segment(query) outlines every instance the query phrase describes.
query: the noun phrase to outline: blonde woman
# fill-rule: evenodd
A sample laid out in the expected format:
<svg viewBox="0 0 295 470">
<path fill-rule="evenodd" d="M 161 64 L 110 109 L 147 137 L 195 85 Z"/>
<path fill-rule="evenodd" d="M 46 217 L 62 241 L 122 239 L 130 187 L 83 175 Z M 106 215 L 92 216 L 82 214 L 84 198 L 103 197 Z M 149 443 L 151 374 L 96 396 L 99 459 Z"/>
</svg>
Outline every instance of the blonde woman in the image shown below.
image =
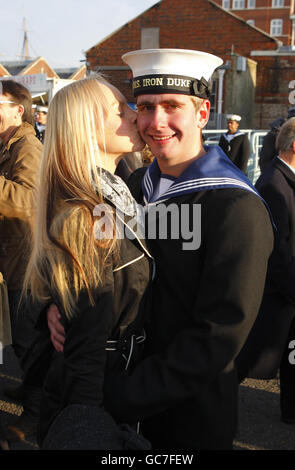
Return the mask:
<svg viewBox="0 0 295 470">
<path fill-rule="evenodd" d="M 138 215 L 135 203 L 123 181 L 113 174 L 124 153 L 141 151 L 144 146 L 136 128 L 136 113 L 130 109 L 123 95 L 101 77 L 92 77 L 74 83 L 60 90 L 50 103 L 48 114 L 43 156 L 41 164 L 37 210 L 32 252 L 25 280 L 25 290 L 30 291 L 34 301 L 45 305 L 37 324 L 41 334 L 27 355 L 25 385 L 43 387 L 38 441 L 41 447 L 47 434 L 45 448 L 122 448 L 123 436 L 109 415 L 103 411 L 103 380 L 105 372 L 132 367 L 130 343 L 134 352 L 143 340 L 141 321 L 143 297 L 149 282 L 150 266 L 152 259 L 143 241 L 133 229 Z M 58 306 L 66 334 L 63 354 L 56 352 L 51 343 L 46 320 L 46 306 L 53 303 Z"/>
</svg>

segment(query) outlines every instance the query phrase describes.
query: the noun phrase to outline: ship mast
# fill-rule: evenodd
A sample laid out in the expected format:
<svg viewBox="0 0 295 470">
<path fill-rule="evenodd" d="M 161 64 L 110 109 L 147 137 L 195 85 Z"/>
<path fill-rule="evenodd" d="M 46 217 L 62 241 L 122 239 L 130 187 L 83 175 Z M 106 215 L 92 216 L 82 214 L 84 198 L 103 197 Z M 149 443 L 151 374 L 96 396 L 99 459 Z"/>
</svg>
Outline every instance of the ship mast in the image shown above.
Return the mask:
<svg viewBox="0 0 295 470">
<path fill-rule="evenodd" d="M 23 17 L 24 34 L 24 38 L 23 43 L 22 52 L 21 56 L 23 60 L 27 60 L 30 58 L 29 54 L 28 37 L 26 25 L 26 19 L 24 18 Z"/>
</svg>

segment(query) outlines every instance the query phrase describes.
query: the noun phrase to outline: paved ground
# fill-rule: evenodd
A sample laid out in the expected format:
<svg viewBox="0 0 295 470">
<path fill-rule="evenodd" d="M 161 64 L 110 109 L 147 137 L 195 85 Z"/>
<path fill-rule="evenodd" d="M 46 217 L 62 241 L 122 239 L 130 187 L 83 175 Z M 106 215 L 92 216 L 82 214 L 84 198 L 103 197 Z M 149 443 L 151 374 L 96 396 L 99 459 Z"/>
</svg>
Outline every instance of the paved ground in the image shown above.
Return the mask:
<svg viewBox="0 0 295 470">
<path fill-rule="evenodd" d="M 236 449 L 263 450 L 277 450 L 282 451 L 291 450 L 295 450 L 295 425 L 288 425 L 280 421 L 279 392 L 278 380 L 261 381 L 246 379 L 240 387 L 240 422 L 238 434 L 234 444 Z"/>
<path fill-rule="evenodd" d="M 240 419 L 239 430 L 234 445 L 234 450 L 295 450 L 295 425 L 288 425 L 280 422 L 279 395 L 278 380 L 263 381 L 251 380 L 247 379 L 240 387 Z M 22 411 L 22 407 L 16 403 L 12 403 L 3 395 L 3 386 L 6 384 L 20 383 L 20 379 L 21 375 L 14 355 L 11 348 L 5 348 L 3 356 L 3 363 L 0 367 L 0 415 L 2 420 L 6 425 L 13 422 Z M 34 438 L 24 442 L 11 445 L 11 450 L 38 450 L 36 442 Z"/>
</svg>

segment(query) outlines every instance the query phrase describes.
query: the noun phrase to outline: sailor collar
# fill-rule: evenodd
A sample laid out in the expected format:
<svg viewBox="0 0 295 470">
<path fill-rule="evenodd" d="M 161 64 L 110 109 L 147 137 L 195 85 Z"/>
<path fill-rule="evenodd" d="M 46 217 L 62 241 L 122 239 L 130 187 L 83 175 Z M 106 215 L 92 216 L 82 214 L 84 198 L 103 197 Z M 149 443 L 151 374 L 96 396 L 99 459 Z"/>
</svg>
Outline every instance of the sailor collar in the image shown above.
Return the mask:
<svg viewBox="0 0 295 470">
<path fill-rule="evenodd" d="M 213 189 L 232 188 L 240 188 L 251 192 L 262 198 L 248 179 L 231 161 L 220 148 L 216 147 L 205 147 L 206 154 L 195 160 L 191 164 L 160 197 L 156 199 L 155 203 L 161 202 L 171 198 L 194 192 Z M 156 158 L 148 168 L 143 179 L 142 186 L 145 205 L 151 204 L 151 199 L 160 178 L 161 174 Z"/>
<path fill-rule="evenodd" d="M 230 141 L 237 137 L 241 135 L 245 135 L 245 132 L 244 132 L 240 130 L 236 130 L 238 131 L 233 134 L 231 134 L 228 132 L 224 133 L 224 136 L 227 141 Z"/>
</svg>

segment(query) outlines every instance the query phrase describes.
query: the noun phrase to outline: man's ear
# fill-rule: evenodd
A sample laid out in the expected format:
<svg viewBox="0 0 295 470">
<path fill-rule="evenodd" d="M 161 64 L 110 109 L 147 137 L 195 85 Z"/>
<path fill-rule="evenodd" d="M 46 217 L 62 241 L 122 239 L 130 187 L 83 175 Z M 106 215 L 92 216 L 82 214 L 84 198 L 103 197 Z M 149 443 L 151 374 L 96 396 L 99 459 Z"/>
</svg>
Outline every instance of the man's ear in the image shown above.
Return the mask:
<svg viewBox="0 0 295 470">
<path fill-rule="evenodd" d="M 210 102 L 208 99 L 204 99 L 197 113 L 198 119 L 197 126 L 202 129 L 203 128 L 205 127 L 209 119 L 210 113 Z"/>
<path fill-rule="evenodd" d="M 18 108 L 17 111 L 18 117 L 22 118 L 22 117 L 24 113 L 24 106 L 20 104 L 19 106 L 18 104 Z"/>
</svg>

